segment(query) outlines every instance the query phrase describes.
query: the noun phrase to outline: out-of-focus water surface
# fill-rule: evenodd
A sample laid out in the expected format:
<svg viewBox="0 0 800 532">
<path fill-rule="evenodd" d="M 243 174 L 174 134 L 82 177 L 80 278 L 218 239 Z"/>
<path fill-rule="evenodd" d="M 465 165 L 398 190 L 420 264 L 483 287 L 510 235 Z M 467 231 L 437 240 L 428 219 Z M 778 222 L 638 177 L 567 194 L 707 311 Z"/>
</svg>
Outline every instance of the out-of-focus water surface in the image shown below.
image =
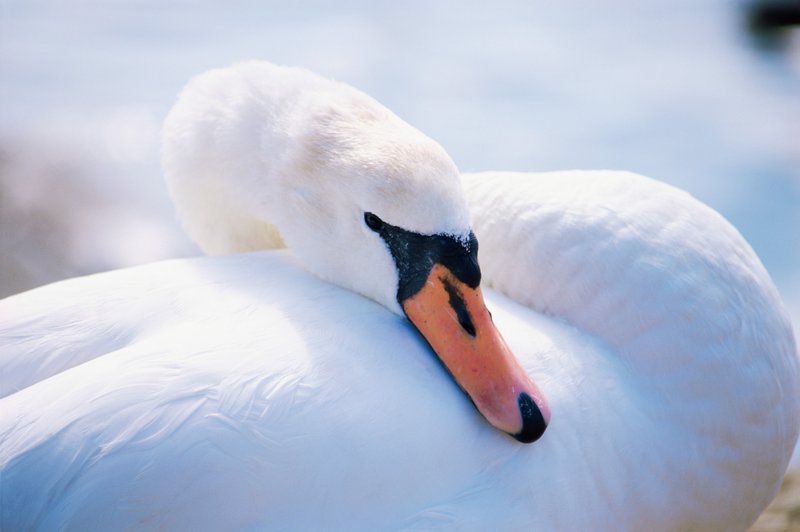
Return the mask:
<svg viewBox="0 0 800 532">
<path fill-rule="evenodd" d="M 410 0 L 404 2 L 346 1 L 116 1 L 0 0 L 0 297 L 60 278 L 195 252 L 174 221 L 158 166 L 159 125 L 181 87 L 192 74 L 253 57 L 304 67 L 358 86 L 441 143 L 463 170 L 603 168 L 631 169 L 682 187 L 724 214 L 749 240 L 776 281 L 797 326 L 800 322 L 800 37 L 796 31 L 773 43 L 748 34 L 742 2 L 722 0 L 539 0 L 484 2 Z"/>
</svg>

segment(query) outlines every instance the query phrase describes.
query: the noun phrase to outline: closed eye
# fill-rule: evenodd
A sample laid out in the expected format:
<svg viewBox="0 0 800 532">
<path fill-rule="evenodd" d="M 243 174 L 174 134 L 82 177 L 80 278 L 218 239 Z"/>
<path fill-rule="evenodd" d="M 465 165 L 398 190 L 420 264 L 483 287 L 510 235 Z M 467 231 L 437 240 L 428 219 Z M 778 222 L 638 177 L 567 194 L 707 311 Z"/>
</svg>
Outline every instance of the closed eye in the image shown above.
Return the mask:
<svg viewBox="0 0 800 532">
<path fill-rule="evenodd" d="M 364 220 L 367 226 L 371 229 L 375 231 L 379 231 L 383 227 L 384 223 L 378 216 L 370 212 L 365 212 L 364 216 Z"/>
</svg>

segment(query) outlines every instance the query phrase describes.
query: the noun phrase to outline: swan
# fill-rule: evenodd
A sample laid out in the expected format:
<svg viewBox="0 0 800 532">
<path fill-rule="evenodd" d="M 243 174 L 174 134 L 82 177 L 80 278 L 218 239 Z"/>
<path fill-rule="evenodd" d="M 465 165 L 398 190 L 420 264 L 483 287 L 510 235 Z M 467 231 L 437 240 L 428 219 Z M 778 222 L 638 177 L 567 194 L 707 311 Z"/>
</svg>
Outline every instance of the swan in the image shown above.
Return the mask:
<svg viewBox="0 0 800 532">
<path fill-rule="evenodd" d="M 0 300 L 0 525 L 3 530 L 73 529 L 583 530 L 743 530 L 755 520 L 777 490 L 798 435 L 800 372 L 795 341 L 778 293 L 752 249 L 728 221 L 684 192 L 639 175 L 610 171 L 460 174 L 442 148 L 361 92 L 303 70 L 247 61 L 200 75 L 187 85 L 164 124 L 163 163 L 170 193 L 185 229 L 210 256 L 172 260 L 59 282 Z"/>
</svg>

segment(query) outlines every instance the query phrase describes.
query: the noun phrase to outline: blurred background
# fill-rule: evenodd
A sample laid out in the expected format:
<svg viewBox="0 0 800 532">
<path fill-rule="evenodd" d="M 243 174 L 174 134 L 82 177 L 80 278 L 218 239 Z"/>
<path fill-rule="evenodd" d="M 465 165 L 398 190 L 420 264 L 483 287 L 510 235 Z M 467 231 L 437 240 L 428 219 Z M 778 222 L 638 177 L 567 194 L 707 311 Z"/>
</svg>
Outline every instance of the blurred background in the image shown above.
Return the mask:
<svg viewBox="0 0 800 532">
<path fill-rule="evenodd" d="M 0 297 L 60 279 L 177 256 L 199 254 L 176 224 L 159 170 L 159 126 L 179 90 L 193 74 L 251 57 L 305 68 L 356 85 L 442 144 L 463 171 L 610 168 L 636 171 L 679 186 L 722 213 L 745 235 L 772 275 L 798 328 L 800 324 L 800 31 L 784 25 L 798 20 L 799 1 L 693 0 L 531 0 L 482 2 L 458 0 L 373 1 L 369 0 L 233 1 L 0 0 Z M 800 477 L 788 478 L 783 509 L 758 524 L 763 530 L 800 529 Z"/>
</svg>

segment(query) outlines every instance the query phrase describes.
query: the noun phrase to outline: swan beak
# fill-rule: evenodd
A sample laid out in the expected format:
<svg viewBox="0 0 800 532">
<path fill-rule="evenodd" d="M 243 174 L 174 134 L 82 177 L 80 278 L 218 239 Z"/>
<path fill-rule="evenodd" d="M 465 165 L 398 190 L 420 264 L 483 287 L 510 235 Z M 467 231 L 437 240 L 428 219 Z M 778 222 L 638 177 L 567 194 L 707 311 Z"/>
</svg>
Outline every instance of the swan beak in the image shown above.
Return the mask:
<svg viewBox="0 0 800 532">
<path fill-rule="evenodd" d="M 484 302 L 479 286 L 473 288 L 461 281 L 446 267 L 435 263 L 421 290 L 401 303 L 408 318 L 426 339 L 459 386 L 463 389 L 483 416 L 495 427 L 524 443 L 530 443 L 540 438 L 550 420 L 550 410 L 542 394 L 513 355 L 495 326 Z"/>
</svg>

